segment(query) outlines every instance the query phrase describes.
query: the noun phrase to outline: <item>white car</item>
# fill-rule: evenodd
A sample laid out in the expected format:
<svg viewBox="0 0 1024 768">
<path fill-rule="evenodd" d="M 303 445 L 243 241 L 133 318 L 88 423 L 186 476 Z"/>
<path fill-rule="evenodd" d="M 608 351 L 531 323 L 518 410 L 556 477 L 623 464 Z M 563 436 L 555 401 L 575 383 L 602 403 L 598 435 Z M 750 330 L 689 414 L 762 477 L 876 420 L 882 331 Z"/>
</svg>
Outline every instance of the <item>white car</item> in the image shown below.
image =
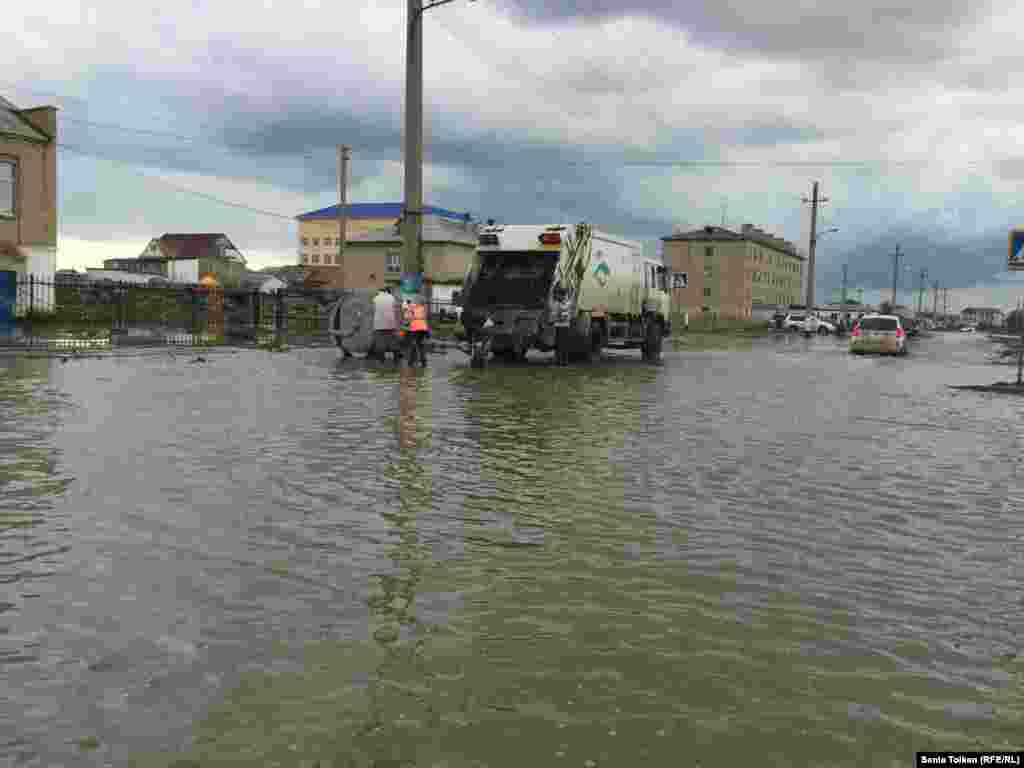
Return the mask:
<svg viewBox="0 0 1024 768">
<path fill-rule="evenodd" d="M 815 316 L 810 316 L 805 320 L 801 329 L 805 333 L 812 333 L 822 335 L 834 334 L 836 331 L 836 325 Z"/>
<path fill-rule="evenodd" d="M 816 316 L 803 313 L 790 313 L 785 319 L 783 323 L 783 329 L 790 331 L 794 331 L 824 335 L 835 333 L 836 327 L 831 323 L 821 319 Z"/>
<path fill-rule="evenodd" d="M 907 354 L 906 335 L 902 320 L 899 316 L 893 315 L 870 314 L 863 317 L 853 326 L 849 341 L 849 351 L 854 354 L 875 353 L 903 355 Z"/>
<path fill-rule="evenodd" d="M 789 331 L 801 331 L 807 318 L 806 314 L 800 313 L 789 313 L 783 322 L 783 329 Z"/>
</svg>

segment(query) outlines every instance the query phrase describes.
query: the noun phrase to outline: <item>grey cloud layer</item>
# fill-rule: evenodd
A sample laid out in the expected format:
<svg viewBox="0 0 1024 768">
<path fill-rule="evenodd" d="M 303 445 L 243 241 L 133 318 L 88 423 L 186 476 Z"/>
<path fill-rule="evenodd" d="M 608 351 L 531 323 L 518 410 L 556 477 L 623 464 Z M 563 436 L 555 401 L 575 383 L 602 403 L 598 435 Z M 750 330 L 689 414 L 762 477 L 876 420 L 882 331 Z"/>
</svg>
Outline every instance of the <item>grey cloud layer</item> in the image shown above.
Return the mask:
<svg viewBox="0 0 1024 768">
<path fill-rule="evenodd" d="M 921 58 L 928 60 L 949 55 L 955 48 L 958 28 L 971 23 L 983 14 L 986 3 L 966 3 L 959 0 L 873 0 L 851 3 L 846 0 L 817 0 L 812 4 L 797 3 L 789 0 L 607 0 L 504 0 L 505 7 L 526 18 L 562 22 L 614 18 L 633 13 L 649 15 L 688 30 L 696 41 L 736 51 L 751 51 L 788 56 L 814 56 L 842 54 L 854 57 Z"/>
</svg>

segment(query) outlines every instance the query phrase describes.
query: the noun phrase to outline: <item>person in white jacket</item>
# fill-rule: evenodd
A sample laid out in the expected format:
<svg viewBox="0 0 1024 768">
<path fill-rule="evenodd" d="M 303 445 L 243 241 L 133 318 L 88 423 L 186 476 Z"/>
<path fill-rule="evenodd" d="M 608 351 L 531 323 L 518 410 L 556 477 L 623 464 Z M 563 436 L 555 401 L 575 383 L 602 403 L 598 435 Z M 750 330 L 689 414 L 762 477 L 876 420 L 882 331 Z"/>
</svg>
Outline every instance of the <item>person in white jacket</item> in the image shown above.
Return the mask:
<svg viewBox="0 0 1024 768">
<path fill-rule="evenodd" d="M 373 347 L 375 355 L 380 359 L 384 359 L 388 351 L 392 353 L 396 362 L 400 354 L 397 333 L 399 325 L 399 308 L 390 288 L 382 288 L 373 299 L 374 311 L 374 332 Z"/>
</svg>

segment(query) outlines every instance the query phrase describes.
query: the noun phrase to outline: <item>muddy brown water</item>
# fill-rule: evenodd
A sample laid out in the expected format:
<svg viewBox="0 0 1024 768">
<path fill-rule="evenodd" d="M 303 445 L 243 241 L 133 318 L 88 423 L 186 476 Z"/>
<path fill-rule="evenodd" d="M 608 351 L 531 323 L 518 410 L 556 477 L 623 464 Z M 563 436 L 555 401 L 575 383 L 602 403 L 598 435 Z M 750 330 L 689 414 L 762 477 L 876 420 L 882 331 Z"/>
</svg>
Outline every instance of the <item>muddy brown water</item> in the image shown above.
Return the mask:
<svg viewBox="0 0 1024 768">
<path fill-rule="evenodd" d="M 840 340 L 779 335 L 724 350 L 669 352 L 658 368 L 621 353 L 590 367 L 556 368 L 540 356 L 524 366 L 471 370 L 462 354 L 434 355 L 426 371 L 339 357 L 337 350 L 245 351 L 192 363 L 192 355 L 59 360 L 4 356 L 0 361 L 0 759 L 12 765 L 72 765 L 602 766 L 758 765 L 907 766 L 917 750 L 1024 748 L 1024 491 L 1019 473 L 1021 400 L 949 389 L 950 384 L 991 383 L 1007 371 L 985 365 L 985 339 L 949 335 L 915 340 L 908 358 L 851 357 Z"/>
</svg>

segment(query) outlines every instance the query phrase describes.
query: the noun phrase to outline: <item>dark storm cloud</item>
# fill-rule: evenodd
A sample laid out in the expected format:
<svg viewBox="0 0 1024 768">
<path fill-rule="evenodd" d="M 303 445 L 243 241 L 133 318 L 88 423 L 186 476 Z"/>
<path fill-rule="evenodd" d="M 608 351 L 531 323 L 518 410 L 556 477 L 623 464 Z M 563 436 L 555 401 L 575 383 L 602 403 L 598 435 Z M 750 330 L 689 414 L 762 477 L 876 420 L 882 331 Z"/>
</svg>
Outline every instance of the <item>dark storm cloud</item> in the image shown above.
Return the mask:
<svg viewBox="0 0 1024 768">
<path fill-rule="evenodd" d="M 956 49 L 958 29 L 979 17 L 988 3 L 966 3 L 961 0 L 870 0 L 854 3 L 843 0 L 818 0 L 809 7 L 787 0 L 574 0 L 502 0 L 505 10 L 531 22 L 574 22 L 611 19 L 631 14 L 647 15 L 688 31 L 695 41 L 727 50 L 806 58 L 845 58 L 853 66 L 856 61 L 877 58 L 916 59 L 923 63 L 950 56 Z"/>
<path fill-rule="evenodd" d="M 918 289 L 920 268 L 928 268 L 928 283 L 935 279 L 947 286 L 969 285 L 989 279 L 1006 270 L 1006 232 L 994 231 L 984 235 L 967 237 L 937 230 L 929 232 L 916 227 L 894 227 L 846 251 L 823 267 L 819 266 L 820 288 L 837 287 L 841 284 L 841 264 L 848 263 L 848 285 L 871 289 L 891 290 L 893 275 L 893 254 L 898 244 L 901 254 L 901 266 L 911 266 L 911 272 L 899 275 L 901 290 Z"/>
<path fill-rule="evenodd" d="M 622 211 L 620 196 L 624 163 L 646 158 L 614 146 L 581 147 L 524 140 L 521 136 L 500 132 L 467 135 L 456 130 L 432 130 L 424 149 L 426 163 L 455 168 L 470 177 L 482 189 L 478 201 L 472 192 L 448 191 L 452 199 L 431 202 L 509 221 L 532 221 L 558 214 L 598 217 L 621 230 L 653 237 L 669 233 L 670 222 L 656 217 L 639 216 Z M 332 158 L 340 138 L 353 147 L 353 169 L 371 169 L 353 174 L 354 184 L 363 176 L 374 176 L 383 161 L 402 161 L 402 135 L 394 119 L 361 118 L 340 114 L 327 116 L 290 107 L 285 118 L 278 115 L 254 115 L 222 125 L 217 131 L 223 143 L 241 150 L 277 155 L 287 152 L 306 153 L 320 160 L 307 164 L 312 168 L 305 180 L 316 185 L 316 192 L 333 189 L 336 179 Z M 700 149 L 692 135 L 686 144 L 687 152 Z"/>
</svg>

